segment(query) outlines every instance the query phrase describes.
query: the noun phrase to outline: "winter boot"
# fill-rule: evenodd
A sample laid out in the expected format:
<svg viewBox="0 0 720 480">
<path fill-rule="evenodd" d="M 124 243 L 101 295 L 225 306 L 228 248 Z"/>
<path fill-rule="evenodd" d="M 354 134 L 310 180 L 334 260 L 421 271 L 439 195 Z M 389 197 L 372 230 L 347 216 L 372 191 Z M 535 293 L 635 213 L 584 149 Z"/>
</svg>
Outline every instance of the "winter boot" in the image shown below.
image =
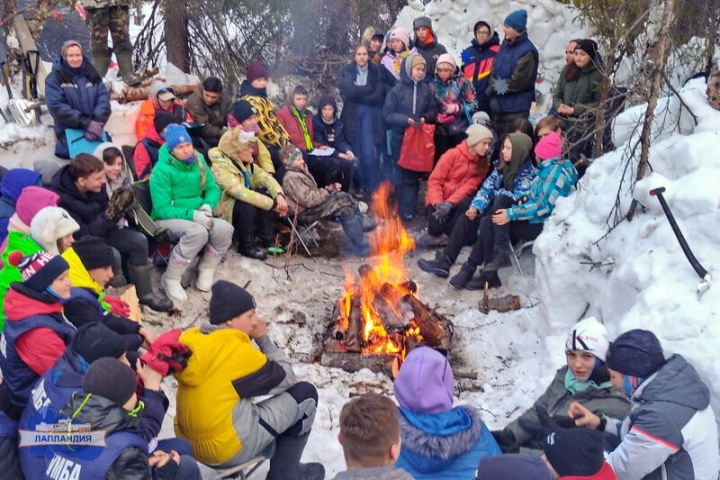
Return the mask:
<svg viewBox="0 0 720 480">
<path fill-rule="evenodd" d="M 373 217 L 368 215 L 360 214 L 360 215 L 362 219 L 363 231 L 368 232 L 373 230 L 377 227 L 377 223 Z"/>
<path fill-rule="evenodd" d="M 442 252 L 436 252 L 435 260 L 418 259 L 418 265 L 420 269 L 426 272 L 431 273 L 441 278 L 446 278 L 449 276 L 450 268 L 453 262 L 451 261 L 449 257 Z"/>
<path fill-rule="evenodd" d="M 325 469 L 323 465 L 319 463 L 313 463 L 303 464 L 299 462 L 309 437 L 309 433 L 297 437 L 282 435 L 278 436 L 276 442 L 276 449 L 274 454 L 270 461 L 270 467 L 265 480 L 285 480 L 291 477 L 300 480 L 323 480 L 325 477 Z"/>
<path fill-rule="evenodd" d="M 264 260 L 267 258 L 267 254 L 260 248 L 257 245 L 255 241 L 254 235 L 249 235 L 242 232 L 238 246 L 238 253 L 244 256 L 255 259 L 260 260 Z"/>
<path fill-rule="evenodd" d="M 356 254 L 363 256 L 368 254 L 369 246 L 363 228 L 362 218 L 358 216 L 354 216 L 346 219 L 341 219 L 341 224 L 346 235 L 353 245 Z"/>
<path fill-rule="evenodd" d="M 171 253 L 165 273 L 163 274 L 161 282 L 168 298 L 172 301 L 175 307 L 179 308 L 181 304 L 187 300 L 187 295 L 181 283 L 181 279 L 183 274 L 187 269 L 191 262 L 191 260 L 186 259 L 177 252 L 177 248 L 174 248 Z"/>
<path fill-rule="evenodd" d="M 221 252 L 215 250 L 212 246 L 208 245 L 202 258 L 198 264 L 198 275 L 196 283 L 196 288 L 201 291 L 205 292 L 210 291 L 214 281 L 215 272 L 223 256 Z"/>
<path fill-rule="evenodd" d="M 462 266 L 460 271 L 451 279 L 449 283 L 454 287 L 458 289 L 466 288 L 467 283 L 471 281 L 477 268 L 477 267 L 466 262 Z"/>
<path fill-rule="evenodd" d="M 133 87 L 137 86 L 141 83 L 141 79 L 135 74 L 132 63 L 132 50 L 116 52 L 115 53 L 117 60 L 120 76 L 127 85 Z"/>
<path fill-rule="evenodd" d="M 107 284 L 107 287 L 119 288 L 127 285 L 127 281 L 122 273 L 120 274 L 114 275 Z"/>
<path fill-rule="evenodd" d="M 267 248 L 275 246 L 274 221 L 274 216 L 266 213 L 259 214 L 257 230 L 258 241 L 260 245 Z"/>
<path fill-rule="evenodd" d="M 484 290 L 486 282 L 488 284 L 488 288 L 498 288 L 502 286 L 502 283 L 497 273 L 497 272 L 490 273 L 486 273 L 483 271 L 479 277 L 468 282 L 464 287 L 468 290 Z"/>
<path fill-rule="evenodd" d="M 446 245 L 448 241 L 448 236 L 444 234 L 444 233 L 438 236 L 431 236 L 426 228 L 418 238 L 416 242 L 417 246 L 425 248 L 442 247 Z"/>
<path fill-rule="evenodd" d="M 509 248 L 506 244 L 502 246 L 495 246 L 493 250 L 492 259 L 483 267 L 482 272 L 485 273 L 490 273 L 497 272 L 501 268 L 509 263 Z"/>
<path fill-rule="evenodd" d="M 173 302 L 168 299 L 160 297 L 153 292 L 151 278 L 152 264 L 148 264 L 140 266 L 128 265 L 129 274 L 131 282 L 135 285 L 138 298 L 140 303 L 156 311 L 163 312 L 170 310 L 173 306 Z"/>
<path fill-rule="evenodd" d="M 102 79 L 106 75 L 108 70 L 111 59 L 111 55 L 110 51 L 106 50 L 102 51 L 93 52 L 92 63 L 95 68 Z"/>
</svg>

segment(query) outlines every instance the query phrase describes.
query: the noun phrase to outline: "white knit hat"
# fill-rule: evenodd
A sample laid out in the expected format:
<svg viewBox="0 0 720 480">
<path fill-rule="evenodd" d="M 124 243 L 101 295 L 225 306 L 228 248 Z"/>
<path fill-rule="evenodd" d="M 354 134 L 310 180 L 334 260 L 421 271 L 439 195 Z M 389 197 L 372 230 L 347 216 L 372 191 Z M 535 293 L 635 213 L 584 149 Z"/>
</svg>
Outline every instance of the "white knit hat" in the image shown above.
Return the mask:
<svg viewBox="0 0 720 480">
<path fill-rule="evenodd" d="M 492 140 L 494 138 L 491 130 L 484 126 L 479 124 L 472 124 L 466 129 L 467 139 L 467 144 L 471 147 L 486 139 Z"/>
<path fill-rule="evenodd" d="M 598 320 L 593 317 L 589 317 L 582 320 L 575 325 L 569 333 L 566 340 L 566 350 L 571 350 L 588 351 L 604 362 L 606 357 L 609 346 L 609 342 L 606 329 Z"/>
<path fill-rule="evenodd" d="M 56 255 L 60 254 L 57 244 L 58 240 L 79 230 L 80 226 L 64 209 L 59 207 L 50 206 L 42 209 L 33 217 L 30 227 L 30 235 L 43 249 Z"/>
</svg>

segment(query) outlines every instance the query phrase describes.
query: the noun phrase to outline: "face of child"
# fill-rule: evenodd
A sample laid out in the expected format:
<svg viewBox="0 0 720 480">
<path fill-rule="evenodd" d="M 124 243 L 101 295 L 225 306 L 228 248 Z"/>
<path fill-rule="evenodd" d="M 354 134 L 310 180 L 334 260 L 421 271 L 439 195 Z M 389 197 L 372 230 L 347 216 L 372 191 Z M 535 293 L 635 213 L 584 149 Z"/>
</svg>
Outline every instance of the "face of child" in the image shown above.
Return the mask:
<svg viewBox="0 0 720 480">
<path fill-rule="evenodd" d="M 104 170 L 100 170 L 92 173 L 86 177 L 79 178 L 76 182 L 80 190 L 86 192 L 90 192 L 97 193 L 102 190 L 102 186 L 106 183 L 106 179 Z"/>
<path fill-rule="evenodd" d="M 254 308 L 233 319 L 225 323 L 231 328 L 242 331 L 252 337 L 252 335 L 262 320 L 257 315 Z"/>
<path fill-rule="evenodd" d="M 363 47 L 358 47 L 355 53 L 354 58 L 357 65 L 361 67 L 365 67 L 369 61 L 369 56 L 367 48 Z"/>
<path fill-rule="evenodd" d="M 122 170 L 123 166 L 123 157 L 116 157 L 113 162 L 109 164 L 105 162 L 104 171 L 105 175 L 108 180 L 116 180 L 119 176 Z"/>
<path fill-rule="evenodd" d="M 247 148 L 239 152 L 238 156 L 240 160 L 244 163 L 249 163 L 253 162 L 252 150 L 251 148 Z"/>
<path fill-rule="evenodd" d="M 508 163 L 510 162 L 512 155 L 512 144 L 509 138 L 506 138 L 503 144 L 500 157 L 501 157 L 502 162 L 500 162 L 499 167 L 501 169 Z"/>
<path fill-rule="evenodd" d="M 327 105 L 322 107 L 321 112 L 322 118 L 326 121 L 331 122 L 334 118 L 334 107 L 331 105 Z"/>
<path fill-rule="evenodd" d="M 255 79 L 251 82 L 251 86 L 254 88 L 259 89 L 263 89 L 267 87 L 268 83 L 268 79 L 263 77 Z"/>
<path fill-rule="evenodd" d="M 478 155 L 482 157 L 486 156 L 490 148 L 492 141 L 491 139 L 484 139 L 476 144 L 472 147 L 473 151 Z"/>
<path fill-rule="evenodd" d="M 549 127 L 543 127 L 538 130 L 536 135 L 538 139 L 539 140 L 543 139 L 546 136 L 554 132 Z M 559 133 L 557 134 L 560 135 L 560 131 L 556 131 L 555 133 Z"/>
<path fill-rule="evenodd" d="M 442 81 L 445 82 L 449 81 L 453 74 L 454 70 L 450 64 L 446 63 L 442 63 L 437 66 L 436 70 L 438 78 Z"/>
<path fill-rule="evenodd" d="M 479 27 L 475 34 L 477 42 L 481 45 L 485 43 L 489 39 L 490 33 L 490 32 L 487 28 L 487 27 L 482 26 L 480 27 Z"/>
<path fill-rule="evenodd" d="M 93 280 L 101 286 L 103 287 L 114 277 L 113 273 L 112 268 L 109 264 L 108 266 L 88 270 L 88 273 Z"/>
<path fill-rule="evenodd" d="M 163 100 L 159 99 L 158 98 L 158 103 L 161 109 L 165 111 L 171 111 L 173 108 L 174 99 Z"/>
<path fill-rule="evenodd" d="M 71 282 L 67 269 L 58 277 L 53 281 L 50 287 L 58 296 L 64 299 L 70 299 Z"/>
<path fill-rule="evenodd" d="M 297 110 L 302 112 L 306 107 L 307 105 L 307 95 L 300 94 L 297 94 L 293 95 L 292 103 L 293 105 Z"/>
<path fill-rule="evenodd" d="M 73 245 L 75 241 L 72 233 L 57 240 L 57 243 L 58 249 L 61 254 Z"/>
<path fill-rule="evenodd" d="M 610 375 L 610 379 L 613 386 L 618 389 L 622 391 L 624 390 L 624 383 L 623 374 L 609 368 L 608 368 Z"/>
<path fill-rule="evenodd" d="M 399 53 L 400 53 L 405 50 L 405 46 L 403 42 L 399 39 L 397 38 L 392 38 L 388 43 L 390 47 L 394 52 Z"/>
<path fill-rule="evenodd" d="M 382 41 L 378 39 L 372 39 L 370 43 L 370 50 L 374 52 L 379 52 L 382 46 Z"/>
<path fill-rule="evenodd" d="M 191 157 L 194 153 L 194 149 L 192 143 L 188 142 L 184 142 L 175 147 L 171 152 L 173 156 L 177 159 L 182 161 L 186 160 Z"/>
<path fill-rule="evenodd" d="M 576 65 L 580 68 L 584 68 L 588 66 L 591 61 L 591 57 L 584 51 L 577 48 L 574 52 L 574 60 Z"/>
<path fill-rule="evenodd" d="M 253 114 L 241 123 L 242 129 L 247 132 L 257 132 L 259 128 L 258 120 L 257 115 Z"/>
<path fill-rule="evenodd" d="M 595 366 L 595 357 L 592 353 L 585 351 L 573 350 L 569 350 L 565 352 L 568 366 L 577 379 L 581 381 L 587 381 L 591 375 Z"/>
<path fill-rule="evenodd" d="M 416 34 L 418 38 L 421 42 L 425 41 L 430 31 L 428 27 L 422 26 L 416 29 Z"/>
<path fill-rule="evenodd" d="M 83 57 L 82 52 L 80 48 L 76 46 L 72 46 L 67 49 L 65 56 L 65 61 L 70 68 L 78 68 L 82 65 L 83 61 Z"/>
<path fill-rule="evenodd" d="M 411 76 L 414 81 L 418 82 L 422 81 L 425 77 L 426 71 L 426 67 L 423 63 L 418 65 L 414 66 L 411 71 Z"/>
</svg>

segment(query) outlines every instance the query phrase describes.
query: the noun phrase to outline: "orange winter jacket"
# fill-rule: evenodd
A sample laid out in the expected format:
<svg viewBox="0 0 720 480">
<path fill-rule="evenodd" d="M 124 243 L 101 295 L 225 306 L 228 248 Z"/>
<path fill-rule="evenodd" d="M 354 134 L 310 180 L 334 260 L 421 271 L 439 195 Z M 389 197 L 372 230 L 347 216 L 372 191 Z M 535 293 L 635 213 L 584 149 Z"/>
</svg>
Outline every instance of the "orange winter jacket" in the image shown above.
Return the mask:
<svg viewBox="0 0 720 480">
<path fill-rule="evenodd" d="M 464 198 L 475 194 L 488 172 L 490 165 L 487 157 L 481 157 L 470 151 L 466 139 L 460 145 L 446 152 L 439 160 L 429 178 L 425 200 L 425 205 L 436 205 L 443 202 L 450 202 L 456 205 Z"/>
</svg>

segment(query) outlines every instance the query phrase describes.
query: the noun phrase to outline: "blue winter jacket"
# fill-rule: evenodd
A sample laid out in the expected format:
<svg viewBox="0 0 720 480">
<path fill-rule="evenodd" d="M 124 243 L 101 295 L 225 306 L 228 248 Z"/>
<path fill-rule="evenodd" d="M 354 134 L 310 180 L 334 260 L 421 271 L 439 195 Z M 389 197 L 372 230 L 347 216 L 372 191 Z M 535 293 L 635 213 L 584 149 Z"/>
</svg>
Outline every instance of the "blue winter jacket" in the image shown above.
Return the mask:
<svg viewBox="0 0 720 480">
<path fill-rule="evenodd" d="M 111 114 L 110 95 L 97 72 L 88 59 L 84 57 L 82 66 L 74 70 L 66 65 L 62 58 L 58 58 L 53 65 L 52 71 L 46 78 L 46 102 L 48 109 L 54 120 L 54 129 L 57 141 L 55 151 L 55 155 L 61 158 L 69 158 L 69 152 L 65 134 L 67 128 L 86 130 L 92 120 L 105 124 Z"/>
<path fill-rule="evenodd" d="M 543 161 L 539 165 L 539 172 L 537 178 L 532 182 L 527 201 L 520 205 L 515 205 L 507 210 L 508 217 L 511 221 L 526 220 L 534 224 L 541 223 L 552 214 L 558 197 L 567 197 L 579 178 L 577 172 L 569 160 L 557 158 Z"/>
<path fill-rule="evenodd" d="M 485 180 L 476 194 L 469 208 L 476 209 L 481 216 L 492 203 L 497 195 L 505 195 L 510 197 L 517 201 L 528 193 L 537 175 L 537 170 L 533 164 L 531 158 L 527 158 L 520 166 L 516 174 L 513 191 L 509 192 L 503 188 L 503 175 L 502 170 L 493 169 L 491 173 Z"/>
<path fill-rule="evenodd" d="M 535 99 L 535 86 L 538 72 L 539 58 L 538 51 L 525 32 L 513 41 L 504 41 L 494 61 L 492 73 L 493 96 L 491 100 L 491 109 L 501 114 L 529 112 L 532 104 Z M 521 58 L 529 54 L 533 56 L 533 69 L 525 85 L 519 86 L 520 90 L 515 90 L 511 82 L 517 66 Z"/>
<path fill-rule="evenodd" d="M 396 463 L 397 467 L 403 469 L 416 479 L 453 480 L 475 480 L 475 472 L 480 461 L 483 457 L 501 455 L 501 451 L 493 436 L 482 421 L 478 410 L 467 406 L 460 406 L 446 412 L 435 414 L 416 413 L 400 407 L 400 416 L 402 447 L 400 457 Z"/>
<path fill-rule="evenodd" d="M 8 171 L 2 179 L 0 186 L 0 244 L 4 241 L 8 234 L 7 229 L 9 222 L 9 218 L 15 213 L 17 200 L 20 194 L 25 187 L 34 185 L 41 186 L 41 174 L 31 170 L 20 168 L 16 168 Z"/>
</svg>

